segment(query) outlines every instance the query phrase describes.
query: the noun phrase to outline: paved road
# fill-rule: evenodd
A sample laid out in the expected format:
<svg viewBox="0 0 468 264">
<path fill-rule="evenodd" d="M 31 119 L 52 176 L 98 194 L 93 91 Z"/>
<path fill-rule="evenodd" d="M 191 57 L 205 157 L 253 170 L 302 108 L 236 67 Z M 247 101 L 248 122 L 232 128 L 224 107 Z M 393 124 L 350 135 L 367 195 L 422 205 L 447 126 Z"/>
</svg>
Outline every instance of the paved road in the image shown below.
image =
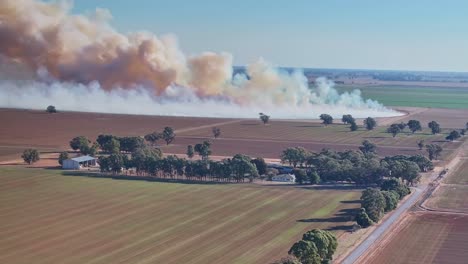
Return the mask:
<svg viewBox="0 0 468 264">
<path fill-rule="evenodd" d="M 412 193 L 410 197 L 402 204 L 383 222 L 373 231 L 369 237 L 368 237 L 341 262 L 344 264 L 351 264 L 355 263 L 357 259 L 363 255 L 371 246 L 377 242 L 377 241 L 388 229 L 397 219 L 411 207 L 412 207 L 421 196 L 426 189 L 427 185 L 423 186 L 420 186 L 420 188 L 414 188 Z"/>
</svg>

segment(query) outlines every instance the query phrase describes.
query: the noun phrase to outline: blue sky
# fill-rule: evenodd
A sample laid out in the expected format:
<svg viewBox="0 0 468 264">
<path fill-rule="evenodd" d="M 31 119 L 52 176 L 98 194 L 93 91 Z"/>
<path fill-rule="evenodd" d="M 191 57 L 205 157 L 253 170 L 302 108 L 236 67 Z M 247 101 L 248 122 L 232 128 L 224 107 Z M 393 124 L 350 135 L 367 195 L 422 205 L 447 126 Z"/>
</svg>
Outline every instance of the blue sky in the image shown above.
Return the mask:
<svg viewBox="0 0 468 264">
<path fill-rule="evenodd" d="M 321 68 L 391 69 L 405 70 L 468 71 L 468 1 L 436 0 L 387 1 L 340 0 L 237 0 L 233 1 L 213 0 L 137 0 L 130 1 L 115 0 L 75 0 L 74 12 L 79 13 L 93 10 L 97 7 L 109 9 L 114 17 L 112 24 L 121 31 L 126 32 L 141 30 L 147 30 L 159 34 L 173 33 L 178 37 L 182 50 L 188 55 L 206 51 L 225 51 L 233 54 L 235 65 L 245 65 L 261 56 L 276 65 L 285 66 Z"/>
</svg>

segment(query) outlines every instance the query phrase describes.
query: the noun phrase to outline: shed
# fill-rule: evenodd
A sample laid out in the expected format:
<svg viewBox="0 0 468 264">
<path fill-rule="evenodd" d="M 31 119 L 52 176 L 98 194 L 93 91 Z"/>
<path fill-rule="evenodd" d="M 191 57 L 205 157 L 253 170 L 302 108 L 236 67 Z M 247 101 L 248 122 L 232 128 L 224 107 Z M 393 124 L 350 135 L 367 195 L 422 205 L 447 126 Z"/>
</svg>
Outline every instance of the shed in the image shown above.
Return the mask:
<svg viewBox="0 0 468 264">
<path fill-rule="evenodd" d="M 96 165 L 96 158 L 88 155 L 85 155 L 87 156 L 83 156 L 69 159 L 63 161 L 62 169 L 79 169 L 83 167 L 97 166 Z"/>
<path fill-rule="evenodd" d="M 281 174 L 272 177 L 272 181 L 285 182 L 293 182 L 294 184 L 296 177 L 294 175 L 288 174 Z"/>
</svg>

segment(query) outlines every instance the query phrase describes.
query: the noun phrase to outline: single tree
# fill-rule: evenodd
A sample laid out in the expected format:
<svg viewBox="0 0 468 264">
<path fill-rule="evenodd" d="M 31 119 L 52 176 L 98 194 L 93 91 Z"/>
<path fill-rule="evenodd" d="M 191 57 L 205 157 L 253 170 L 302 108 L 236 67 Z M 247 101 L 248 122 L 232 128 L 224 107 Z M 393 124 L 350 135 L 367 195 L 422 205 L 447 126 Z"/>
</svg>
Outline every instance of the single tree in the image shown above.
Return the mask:
<svg viewBox="0 0 468 264">
<path fill-rule="evenodd" d="M 58 163 L 61 165 L 63 165 L 63 161 L 69 158 L 68 152 L 61 152 L 59 155 L 58 159 Z"/>
<path fill-rule="evenodd" d="M 207 141 L 204 141 L 204 142 L 200 144 L 196 144 L 194 148 L 195 152 L 202 158 L 202 160 L 206 161 L 209 159 L 209 155 L 211 155 L 211 142 Z"/>
<path fill-rule="evenodd" d="M 306 183 L 307 178 L 307 174 L 305 170 L 304 169 L 300 169 L 296 168 L 293 170 L 293 174 L 294 174 L 296 179 L 296 183 L 301 184 L 301 185 Z"/>
<path fill-rule="evenodd" d="M 369 117 L 365 119 L 364 120 L 363 122 L 367 130 L 373 130 L 377 125 L 377 123 L 375 119 L 370 117 Z"/>
<path fill-rule="evenodd" d="M 369 217 L 366 212 L 364 208 L 360 208 L 360 209 L 357 215 L 356 216 L 356 221 L 359 226 L 363 228 L 366 228 L 372 225 L 373 223 L 373 222 Z"/>
<path fill-rule="evenodd" d="M 194 149 L 192 145 L 188 145 L 187 147 L 187 151 L 186 153 L 188 158 L 191 159 L 193 158 L 194 154 Z"/>
<path fill-rule="evenodd" d="M 395 209 L 396 209 L 397 206 L 399 201 L 399 194 L 394 191 L 382 191 L 382 193 L 384 197 L 386 202 L 384 210 L 385 212 L 389 212 Z"/>
<path fill-rule="evenodd" d="M 21 156 L 26 163 L 31 164 L 37 162 L 39 159 L 40 161 L 40 153 L 35 149 L 26 149 Z"/>
<path fill-rule="evenodd" d="M 90 140 L 83 136 L 79 136 L 74 138 L 70 141 L 70 147 L 74 150 L 80 150 L 80 151 L 89 147 L 90 141 Z"/>
<path fill-rule="evenodd" d="M 350 129 L 351 131 L 355 131 L 358 130 L 358 126 L 357 126 L 356 122 L 351 122 L 350 125 Z"/>
<path fill-rule="evenodd" d="M 221 129 L 217 127 L 213 127 L 212 130 L 213 135 L 215 139 L 219 137 L 221 134 Z"/>
<path fill-rule="evenodd" d="M 402 199 L 411 192 L 410 188 L 406 185 L 399 179 L 395 178 L 391 178 L 383 181 L 381 185 L 381 190 L 384 191 L 392 191 L 396 192 L 399 196 L 400 201 Z"/>
<path fill-rule="evenodd" d="M 364 140 L 362 143 L 362 144 L 363 145 L 358 148 L 365 154 L 376 153 L 377 146 L 369 141 L 368 140 Z"/>
<path fill-rule="evenodd" d="M 435 121 L 432 121 L 428 123 L 428 126 L 431 130 L 432 134 L 437 134 L 441 132 L 441 129 L 439 124 Z"/>
<path fill-rule="evenodd" d="M 323 124 L 327 126 L 328 125 L 333 123 L 333 117 L 331 115 L 325 114 L 321 114 L 320 116 L 320 120 L 321 119 Z"/>
<path fill-rule="evenodd" d="M 422 150 L 425 144 L 424 145 L 425 141 L 423 140 L 419 140 L 418 143 L 419 150 Z"/>
<path fill-rule="evenodd" d="M 163 139 L 166 143 L 168 145 L 175 139 L 176 135 L 174 132 L 173 128 L 169 127 L 165 127 L 162 133 L 162 137 Z"/>
<path fill-rule="evenodd" d="M 312 184 L 319 184 L 320 182 L 320 177 L 316 171 L 317 170 L 312 170 L 310 171 L 309 171 L 307 175 L 309 180 L 309 183 Z"/>
<path fill-rule="evenodd" d="M 462 136 L 461 135 L 457 130 L 453 130 L 453 132 L 452 130 L 446 138 L 446 140 L 453 141 L 458 139 Z"/>
<path fill-rule="evenodd" d="M 422 129 L 422 127 L 420 121 L 416 120 L 409 120 L 407 124 L 409 128 L 413 134 L 417 131 L 421 131 Z"/>
<path fill-rule="evenodd" d="M 50 105 L 46 108 L 46 112 L 51 113 L 57 113 L 57 111 L 55 107 L 56 106 Z"/>
<path fill-rule="evenodd" d="M 397 134 L 401 132 L 401 129 L 399 125 L 397 124 L 392 124 L 387 130 L 387 132 L 392 134 L 393 137 L 396 137 Z"/>
<path fill-rule="evenodd" d="M 342 120 L 343 123 L 346 124 L 350 124 L 356 121 L 355 120 L 352 116 L 353 115 L 349 115 L 350 114 L 346 115 L 343 115 Z"/>
<path fill-rule="evenodd" d="M 301 166 L 305 163 L 307 158 L 310 154 L 307 150 L 301 147 L 290 147 L 283 151 L 280 157 L 282 162 L 284 163 L 288 163 L 296 168 L 298 165 L 302 165 Z"/>
<path fill-rule="evenodd" d="M 443 150 L 441 146 L 436 144 L 428 144 L 430 145 L 426 145 L 426 150 L 428 153 L 429 158 L 431 161 L 435 159 L 436 160 L 437 160 Z"/>
<path fill-rule="evenodd" d="M 259 174 L 260 175 L 265 175 L 267 171 L 267 164 L 263 158 L 259 157 L 257 158 L 256 158 L 251 161 L 256 167 Z"/>
<path fill-rule="evenodd" d="M 270 118 L 271 117 L 263 113 L 259 113 L 260 120 L 262 121 L 265 126 L 268 122 L 269 122 Z"/>
</svg>

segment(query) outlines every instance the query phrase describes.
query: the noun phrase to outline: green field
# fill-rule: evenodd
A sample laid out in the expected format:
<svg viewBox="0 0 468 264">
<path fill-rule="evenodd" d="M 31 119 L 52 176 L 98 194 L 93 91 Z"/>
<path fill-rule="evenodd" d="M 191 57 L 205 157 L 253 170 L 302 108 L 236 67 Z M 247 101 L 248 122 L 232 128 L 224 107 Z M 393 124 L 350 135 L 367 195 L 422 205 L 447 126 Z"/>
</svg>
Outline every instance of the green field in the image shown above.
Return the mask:
<svg viewBox="0 0 468 264">
<path fill-rule="evenodd" d="M 356 89 L 360 89 L 364 98 L 376 100 L 387 106 L 401 106 L 422 107 L 445 108 L 468 108 L 468 88 L 450 87 L 429 87 L 389 85 L 368 86 L 350 85 L 343 86 L 337 85 L 336 88 L 341 92 Z"/>
<path fill-rule="evenodd" d="M 360 190 L 337 190 L 301 188 L 294 186 L 265 186 L 256 184 L 226 185 L 168 183 L 109 179 L 80 176 L 63 176 L 59 170 L 36 169 L 4 166 L 0 168 L 0 263 L 197 263 L 267 263 L 286 254 L 291 245 L 306 231 L 315 228 L 332 228 L 338 236 L 352 224 L 350 215 L 354 208 L 359 208 Z"/>
</svg>

